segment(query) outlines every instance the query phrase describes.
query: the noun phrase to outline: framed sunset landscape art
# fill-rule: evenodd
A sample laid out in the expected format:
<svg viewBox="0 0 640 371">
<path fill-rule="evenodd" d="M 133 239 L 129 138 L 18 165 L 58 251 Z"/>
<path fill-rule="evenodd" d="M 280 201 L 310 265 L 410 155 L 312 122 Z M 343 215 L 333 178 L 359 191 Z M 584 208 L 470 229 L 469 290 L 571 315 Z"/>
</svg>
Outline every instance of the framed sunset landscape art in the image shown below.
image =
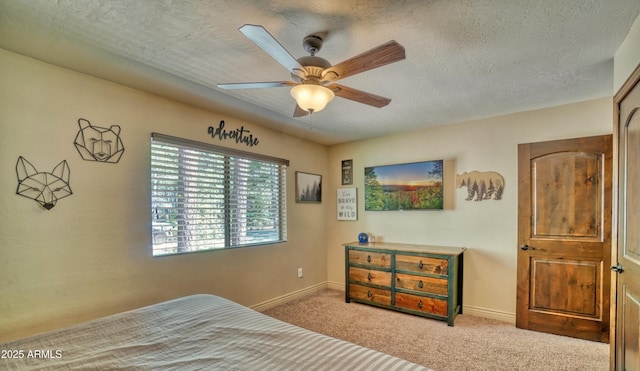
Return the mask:
<svg viewBox="0 0 640 371">
<path fill-rule="evenodd" d="M 443 160 L 435 160 L 402 164 L 365 167 L 365 184 L 364 188 L 365 206 L 365 211 L 419 210 L 443 210 Z"/>
</svg>

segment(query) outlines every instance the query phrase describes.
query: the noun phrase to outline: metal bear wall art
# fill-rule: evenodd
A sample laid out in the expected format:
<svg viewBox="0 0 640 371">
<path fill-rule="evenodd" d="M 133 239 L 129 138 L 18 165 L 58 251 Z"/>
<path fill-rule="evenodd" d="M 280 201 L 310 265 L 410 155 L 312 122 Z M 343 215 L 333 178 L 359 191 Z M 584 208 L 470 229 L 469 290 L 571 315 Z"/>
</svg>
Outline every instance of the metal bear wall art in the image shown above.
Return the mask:
<svg viewBox="0 0 640 371">
<path fill-rule="evenodd" d="M 117 125 L 113 125 L 107 128 L 96 126 L 92 126 L 88 120 L 81 118 L 77 121 L 80 128 L 74 142 L 76 148 L 84 160 L 109 163 L 118 163 L 124 152 L 124 148 L 120 134 L 121 127 Z"/>
</svg>

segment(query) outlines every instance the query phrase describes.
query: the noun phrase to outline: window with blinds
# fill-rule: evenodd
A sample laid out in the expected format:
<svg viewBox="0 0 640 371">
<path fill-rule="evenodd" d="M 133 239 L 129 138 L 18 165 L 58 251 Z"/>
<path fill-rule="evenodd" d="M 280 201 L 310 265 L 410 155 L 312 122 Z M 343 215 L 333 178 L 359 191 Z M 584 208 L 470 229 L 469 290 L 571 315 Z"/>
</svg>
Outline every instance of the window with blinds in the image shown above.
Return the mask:
<svg viewBox="0 0 640 371">
<path fill-rule="evenodd" d="M 286 241 L 286 169 L 289 160 L 280 159 L 184 139 L 153 133 L 151 139 L 151 186 L 152 244 L 154 256 L 273 243 Z"/>
</svg>

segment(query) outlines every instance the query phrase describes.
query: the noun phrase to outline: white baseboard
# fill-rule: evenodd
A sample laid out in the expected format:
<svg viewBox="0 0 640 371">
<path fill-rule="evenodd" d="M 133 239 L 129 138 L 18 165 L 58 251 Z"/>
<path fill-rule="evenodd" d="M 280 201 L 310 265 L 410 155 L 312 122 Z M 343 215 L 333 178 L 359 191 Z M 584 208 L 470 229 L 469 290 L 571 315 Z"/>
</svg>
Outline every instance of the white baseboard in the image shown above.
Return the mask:
<svg viewBox="0 0 640 371">
<path fill-rule="evenodd" d="M 515 324 L 515 314 L 508 312 L 501 311 L 485 308 L 480 307 L 470 306 L 463 305 L 463 314 L 467 314 L 475 316 L 494 319 Z M 327 288 L 345 292 L 345 284 L 341 282 L 327 282 Z"/>
<path fill-rule="evenodd" d="M 250 307 L 257 311 L 261 312 L 282 304 L 305 297 L 327 288 L 345 292 L 345 284 L 341 282 L 323 282 L 318 284 L 260 303 Z M 463 308 L 463 314 L 465 314 L 498 320 L 515 324 L 515 314 L 508 312 L 501 311 L 485 308 L 465 305 Z"/>
<path fill-rule="evenodd" d="M 296 300 L 312 294 L 316 292 L 328 288 L 328 282 L 324 282 L 317 284 L 297 291 L 257 304 L 250 307 L 255 310 L 261 312 L 279 305 L 284 304 L 290 301 Z"/>
<path fill-rule="evenodd" d="M 508 312 L 501 311 L 485 308 L 470 306 L 463 305 L 463 314 L 466 314 L 481 317 L 487 318 L 494 319 L 515 324 L 515 314 Z"/>
</svg>

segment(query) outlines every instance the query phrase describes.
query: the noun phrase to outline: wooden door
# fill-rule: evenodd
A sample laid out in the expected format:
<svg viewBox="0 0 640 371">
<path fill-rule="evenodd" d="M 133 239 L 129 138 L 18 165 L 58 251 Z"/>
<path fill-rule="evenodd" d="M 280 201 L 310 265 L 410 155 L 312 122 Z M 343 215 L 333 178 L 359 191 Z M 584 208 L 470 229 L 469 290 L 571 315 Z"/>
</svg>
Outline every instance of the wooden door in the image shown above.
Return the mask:
<svg viewBox="0 0 640 371">
<path fill-rule="evenodd" d="M 519 155 L 518 253 L 516 326 L 526 329 L 604 342 L 608 342 L 609 331 L 611 238 L 612 135 L 601 136 L 536 143 L 520 144 L 518 149 Z"/>
<path fill-rule="evenodd" d="M 617 142 L 618 173 L 617 238 L 617 261 L 612 270 L 617 271 L 616 311 L 616 317 L 614 345 L 615 370 L 640 370 L 640 179 L 640 66 L 615 97 L 616 124 L 615 131 Z"/>
</svg>

